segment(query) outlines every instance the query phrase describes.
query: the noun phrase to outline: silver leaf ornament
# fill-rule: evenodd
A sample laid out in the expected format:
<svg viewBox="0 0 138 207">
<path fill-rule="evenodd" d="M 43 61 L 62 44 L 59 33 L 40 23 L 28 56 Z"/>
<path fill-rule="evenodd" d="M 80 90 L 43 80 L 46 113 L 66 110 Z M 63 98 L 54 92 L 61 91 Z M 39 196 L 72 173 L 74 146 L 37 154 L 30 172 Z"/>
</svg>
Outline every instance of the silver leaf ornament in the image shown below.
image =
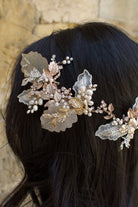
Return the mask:
<svg viewBox="0 0 138 207">
<path fill-rule="evenodd" d="M 42 55 L 36 52 L 32 52 L 32 50 L 30 53 L 26 54 L 22 54 L 21 67 L 22 65 L 22 72 L 23 72 L 25 77 L 31 77 L 36 75 L 36 77 L 41 76 L 42 72 L 43 74 L 43 69 L 47 69 L 48 71 L 48 63 L 47 59 L 41 56 Z"/>
<path fill-rule="evenodd" d="M 27 90 L 25 90 L 17 96 L 19 98 L 19 102 L 22 103 L 27 104 L 25 105 L 29 105 L 29 101 L 32 99 L 31 95 L 31 91 L 33 90 L 29 89 Z"/>
<path fill-rule="evenodd" d="M 98 130 L 95 132 L 95 136 L 97 136 L 101 138 L 103 140 L 107 139 L 115 141 L 119 138 L 127 134 L 127 128 L 123 133 L 119 130 L 122 125 L 112 125 L 112 123 L 108 123 L 110 124 L 107 124 L 99 126 Z"/>
<path fill-rule="evenodd" d="M 73 90 L 75 91 L 75 96 L 77 94 L 79 89 L 80 89 L 81 86 L 85 86 L 83 87 L 88 88 L 91 83 L 92 85 L 92 75 L 87 71 L 89 70 L 84 69 L 84 72 L 79 75 L 77 79 L 77 80 L 73 86 Z"/>
</svg>

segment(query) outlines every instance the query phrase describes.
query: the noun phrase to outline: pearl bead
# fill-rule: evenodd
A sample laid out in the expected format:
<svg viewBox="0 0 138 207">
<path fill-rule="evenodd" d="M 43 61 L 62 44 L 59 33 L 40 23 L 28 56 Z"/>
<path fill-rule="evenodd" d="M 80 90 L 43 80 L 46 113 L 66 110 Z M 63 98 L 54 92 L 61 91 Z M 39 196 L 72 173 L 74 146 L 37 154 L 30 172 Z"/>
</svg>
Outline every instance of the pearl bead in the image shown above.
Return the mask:
<svg viewBox="0 0 138 207">
<path fill-rule="evenodd" d="M 43 99 L 39 99 L 38 103 L 40 104 L 38 105 L 43 105 Z"/>
<path fill-rule="evenodd" d="M 93 101 L 89 101 L 88 105 L 92 106 L 94 103 Z"/>
<path fill-rule="evenodd" d="M 34 113 L 34 110 L 32 108 L 31 113 Z"/>
<path fill-rule="evenodd" d="M 61 90 L 63 91 L 67 88 L 64 87 L 62 87 Z"/>
<path fill-rule="evenodd" d="M 69 64 L 72 62 L 69 60 L 66 62 Z"/>
<path fill-rule="evenodd" d="M 77 96 L 80 100 L 81 97 L 82 96 L 78 94 Z"/>
<path fill-rule="evenodd" d="M 38 104 L 38 101 L 37 100 L 33 103 Z"/>
<path fill-rule="evenodd" d="M 80 88 L 81 92 L 85 92 L 86 88 L 83 84 Z"/>
<path fill-rule="evenodd" d="M 62 63 L 65 64 L 67 63 L 66 60 L 63 60 Z"/>
<path fill-rule="evenodd" d="M 118 125 L 117 121 L 113 121 L 112 124 L 113 125 Z"/>
<path fill-rule="evenodd" d="M 86 111 L 85 109 L 84 114 L 87 115 L 88 113 L 87 109 Z"/>
<path fill-rule="evenodd" d="M 51 93 L 50 98 L 53 98 L 53 94 L 52 95 Z"/>
<path fill-rule="evenodd" d="M 38 106 L 36 105 L 34 105 L 33 108 L 34 111 L 37 111 L 38 110 Z"/>
<path fill-rule="evenodd" d="M 70 91 L 66 90 L 65 89 L 64 94 L 68 94 L 69 92 Z"/>
<path fill-rule="evenodd" d="M 69 60 L 69 56 L 66 56 L 66 60 Z"/>
<path fill-rule="evenodd" d="M 118 118 L 115 120 L 118 122 L 121 120 Z"/>
<path fill-rule="evenodd" d="M 90 111 L 88 112 L 91 112 L 93 108 L 91 107 L 87 109 Z"/>
<path fill-rule="evenodd" d="M 87 104 L 87 100 L 85 98 L 84 103 L 86 106 Z"/>
<path fill-rule="evenodd" d="M 57 102 L 56 101 L 55 106 L 59 106 L 59 103 Z"/>
<path fill-rule="evenodd" d="M 121 125 L 123 124 L 123 120 L 121 119 L 119 122 L 120 126 Z"/>
<path fill-rule="evenodd" d="M 30 110 L 27 110 L 27 114 L 31 113 L 30 112 Z"/>
<path fill-rule="evenodd" d="M 91 100 L 91 96 L 87 96 L 87 100 L 91 101 L 89 100 Z"/>
<path fill-rule="evenodd" d="M 89 89 L 87 91 L 87 95 L 90 95 L 90 97 L 93 93 L 93 91 Z"/>
<path fill-rule="evenodd" d="M 61 103 L 64 103 L 65 102 L 64 99 L 61 99 Z"/>
<path fill-rule="evenodd" d="M 133 127 L 132 127 L 128 129 L 128 134 L 133 134 L 135 132 L 135 128 Z"/>
<path fill-rule="evenodd" d="M 70 60 L 73 61 L 73 57 L 71 57 Z"/>
<path fill-rule="evenodd" d="M 34 100 L 30 100 L 29 103 L 31 105 L 35 104 L 34 103 Z"/>
<path fill-rule="evenodd" d="M 88 113 L 88 116 L 91 117 L 92 115 L 92 113 Z"/>
<path fill-rule="evenodd" d="M 28 109 L 31 109 L 33 107 L 30 105 L 29 104 Z"/>
</svg>

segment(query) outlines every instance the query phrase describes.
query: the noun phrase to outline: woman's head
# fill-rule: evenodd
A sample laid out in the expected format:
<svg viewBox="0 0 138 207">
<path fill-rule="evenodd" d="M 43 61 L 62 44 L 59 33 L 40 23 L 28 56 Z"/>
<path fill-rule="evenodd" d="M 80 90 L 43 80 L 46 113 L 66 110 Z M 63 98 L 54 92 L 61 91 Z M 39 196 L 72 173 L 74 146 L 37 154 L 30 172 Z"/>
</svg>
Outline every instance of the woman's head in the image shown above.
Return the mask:
<svg viewBox="0 0 138 207">
<path fill-rule="evenodd" d="M 136 131 L 134 140 L 131 141 L 131 146 L 129 150 L 119 151 L 120 141 L 113 142 L 108 140 L 104 141 L 95 136 L 95 132 L 100 125 L 106 122 L 101 115 L 95 114 L 91 117 L 87 117 L 83 115 L 78 117 L 78 122 L 64 132 L 57 133 L 48 131 L 41 128 L 40 117 L 44 109 L 43 106 L 33 114 L 26 115 L 26 105 L 19 103 L 17 96 L 24 90 L 30 87 L 29 84 L 23 87 L 21 84 L 23 77 L 19 60 L 14 72 L 14 79 L 11 94 L 7 108 L 6 121 L 6 129 L 8 141 L 14 152 L 22 162 L 25 170 L 26 180 L 25 185 L 29 186 L 28 191 L 32 193 L 37 188 L 44 206 L 69 207 L 73 206 L 102 207 L 115 207 L 138 206 L 138 201 L 135 197 L 136 193 L 138 145 L 137 132 Z M 24 52 L 37 51 L 50 62 L 51 55 L 56 54 L 56 60 L 61 61 L 67 56 L 73 57 L 73 61 L 70 65 L 66 65 L 61 72 L 59 89 L 62 86 L 69 88 L 73 86 L 78 76 L 85 68 L 93 75 L 93 83 L 99 84 L 93 96 L 93 101 L 97 107 L 103 98 L 107 103 L 113 103 L 117 117 L 121 118 L 133 104 L 138 94 L 138 45 L 130 39 L 122 32 L 114 27 L 103 23 L 88 23 L 74 28 L 54 33 L 49 36 L 38 41 L 28 47 Z M 39 202 L 33 196 L 34 201 Z"/>
</svg>

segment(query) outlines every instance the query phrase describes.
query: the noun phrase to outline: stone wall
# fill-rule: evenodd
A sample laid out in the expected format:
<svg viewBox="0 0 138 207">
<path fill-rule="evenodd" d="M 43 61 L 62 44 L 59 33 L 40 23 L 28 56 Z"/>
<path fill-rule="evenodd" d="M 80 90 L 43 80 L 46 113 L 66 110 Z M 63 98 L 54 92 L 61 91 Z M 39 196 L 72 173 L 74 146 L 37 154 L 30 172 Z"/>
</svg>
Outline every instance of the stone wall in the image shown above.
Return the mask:
<svg viewBox="0 0 138 207">
<path fill-rule="evenodd" d="M 2 113 L 0 115 L 0 202 L 3 196 L 7 193 L 21 180 L 22 174 L 22 170 L 20 164 L 17 164 L 17 160 L 16 160 L 7 143 L 5 133 L 5 124 L 3 116 L 6 104 L 10 91 L 10 78 L 12 73 L 12 69 L 14 65 L 16 58 L 25 46 L 41 38 L 41 37 L 49 35 L 53 31 L 59 29 L 64 29 L 72 26 L 78 23 L 82 23 L 90 21 L 104 21 L 115 24 L 128 33 L 133 39 L 138 40 L 138 11 L 137 13 L 138 1 L 136 0 L 74 0 L 30 0 L 0 0 L 0 75 L 0 109 Z"/>
</svg>

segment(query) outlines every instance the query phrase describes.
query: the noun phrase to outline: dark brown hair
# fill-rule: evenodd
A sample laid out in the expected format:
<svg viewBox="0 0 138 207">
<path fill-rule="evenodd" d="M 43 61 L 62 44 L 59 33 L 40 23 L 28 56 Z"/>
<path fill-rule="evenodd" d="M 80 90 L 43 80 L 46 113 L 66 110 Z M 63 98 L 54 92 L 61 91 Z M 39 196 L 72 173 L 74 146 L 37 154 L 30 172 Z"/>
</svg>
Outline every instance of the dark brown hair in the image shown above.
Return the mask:
<svg viewBox="0 0 138 207">
<path fill-rule="evenodd" d="M 25 105 L 18 102 L 17 95 L 30 86 L 21 87 L 21 82 L 23 78 L 23 73 L 21 72 L 20 59 L 14 71 L 14 78 L 11 95 L 8 103 L 6 115 L 6 126 L 7 138 L 10 145 L 15 154 L 23 164 L 25 171 L 25 176 L 23 180 L 11 195 L 0 205 L 6 207 L 19 206 L 29 192 L 32 197 L 32 199 L 36 206 L 47 207 L 138 207 L 138 133 L 136 130 L 134 138 L 131 142 L 131 147 L 122 151 L 119 150 L 121 139 L 115 142 L 107 140 L 104 141 L 95 136 L 95 132 L 100 125 L 108 122 L 101 115 L 95 114 L 91 117 L 83 116 L 78 117 L 78 122 L 74 124 L 72 128 L 60 133 L 50 132 L 41 128 L 40 119 L 43 109 L 43 107 L 33 114 L 26 115 L 27 109 Z M 64 67 L 60 80 L 60 86 L 72 87 L 78 76 L 85 68 L 93 75 L 93 83 L 99 84 L 93 96 L 94 103 L 98 106 L 103 98 L 108 103 L 113 103 L 116 115 L 121 118 L 122 114 L 126 114 L 128 110 L 134 103 L 135 99 L 138 95 L 138 45 L 118 29 L 113 26 L 103 23 L 88 23 L 74 28 L 57 32 L 34 43 L 27 48 L 24 52 L 36 51 L 40 53 L 50 61 L 52 54 L 56 54 L 56 60 L 61 61 L 67 56 L 73 57 L 73 63 Z"/>
</svg>

